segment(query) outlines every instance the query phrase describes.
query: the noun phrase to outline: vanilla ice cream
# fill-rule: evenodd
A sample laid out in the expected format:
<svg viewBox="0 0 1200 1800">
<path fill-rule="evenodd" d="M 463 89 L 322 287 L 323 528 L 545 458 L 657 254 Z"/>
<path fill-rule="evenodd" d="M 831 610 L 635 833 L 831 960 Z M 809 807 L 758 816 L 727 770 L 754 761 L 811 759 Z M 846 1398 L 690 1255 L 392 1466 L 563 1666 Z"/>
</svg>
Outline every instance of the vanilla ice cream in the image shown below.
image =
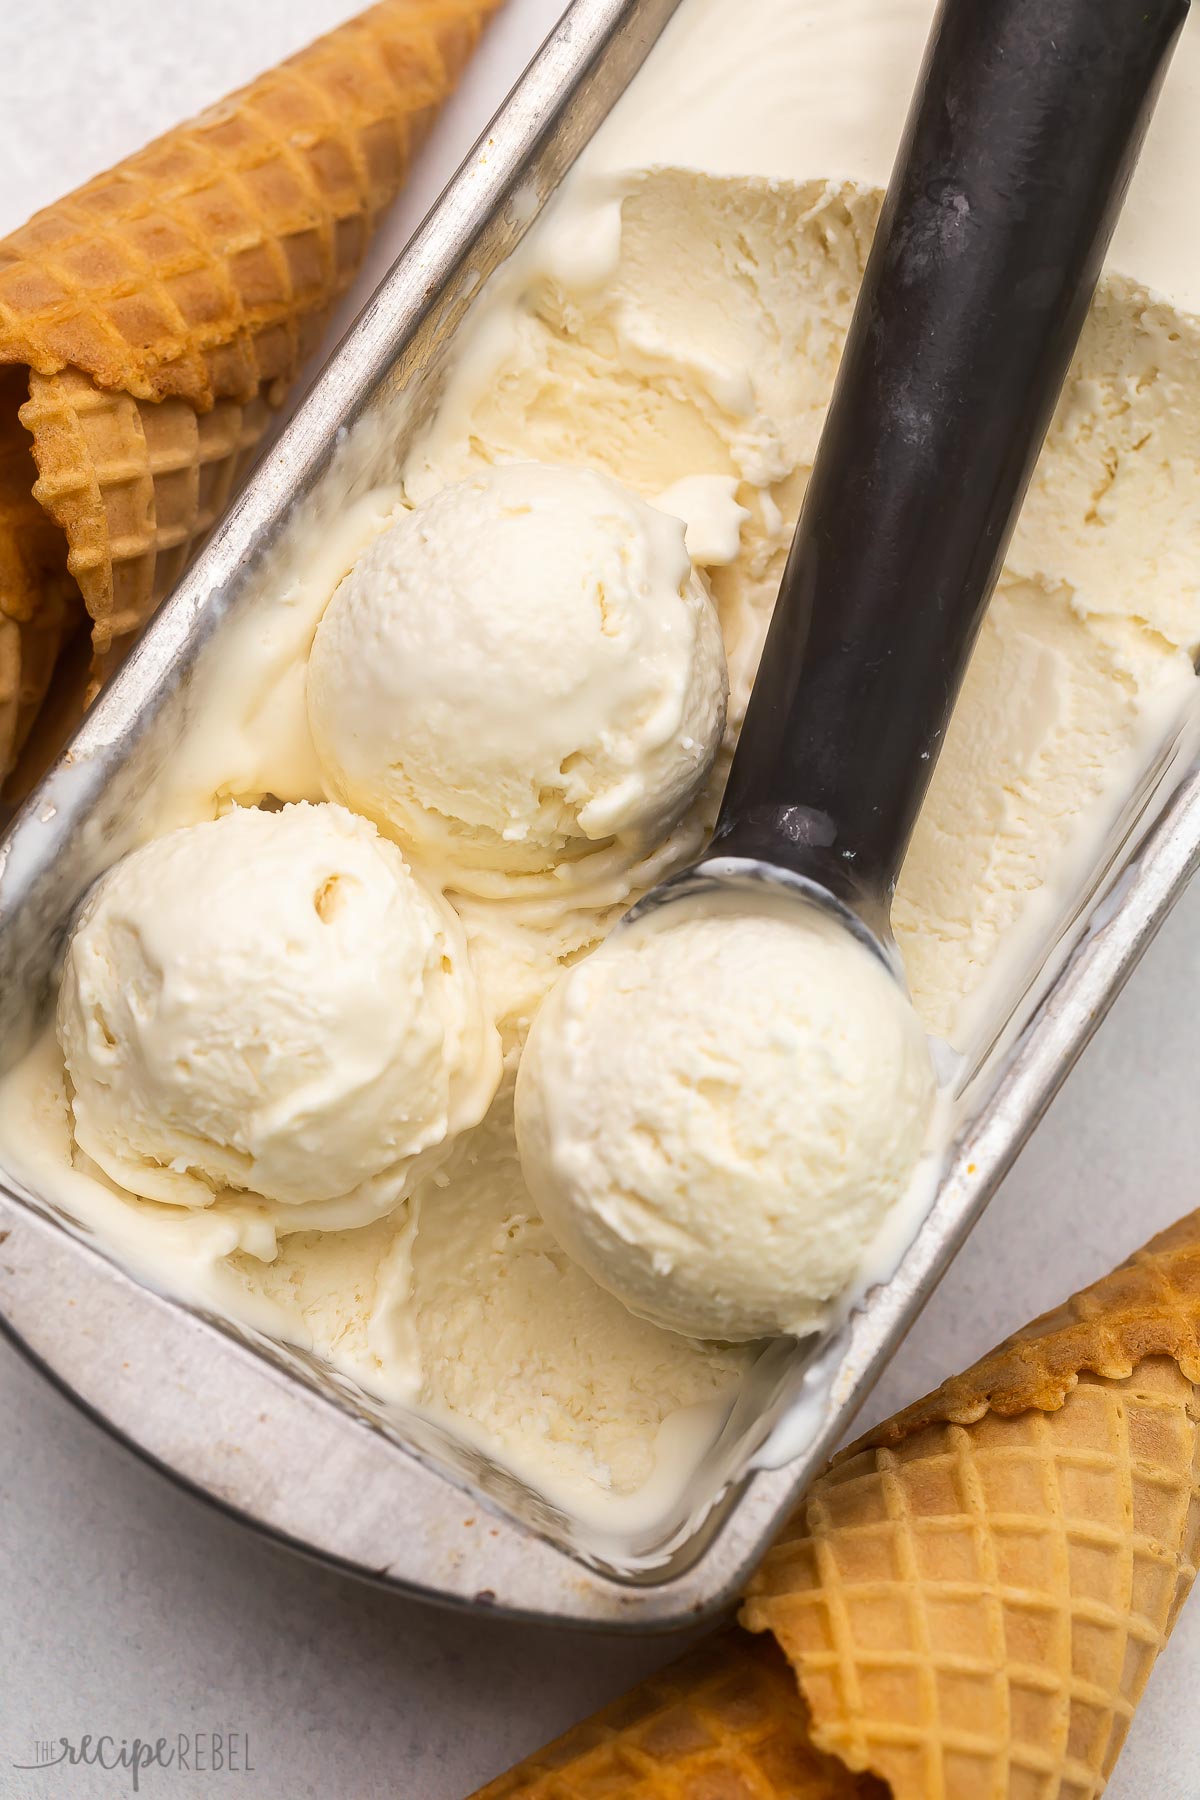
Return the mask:
<svg viewBox="0 0 1200 1800">
<path fill-rule="evenodd" d="M 683 1466 L 695 1466 L 715 1437 L 740 1379 L 754 1360 L 753 1346 L 704 1346 L 636 1317 L 568 1255 L 536 1204 L 518 1160 L 513 1130 L 511 1085 L 507 1084 L 446 1188 L 424 1198 L 411 1258 L 415 1332 L 423 1375 L 423 1409 L 519 1467 L 532 1443 L 553 1488 L 601 1501 L 610 1512 L 623 1503 L 644 1512 L 646 1486 L 656 1478 L 669 1489 Z M 672 1452 L 665 1469 L 660 1456 L 660 1438 L 667 1421 L 674 1421 Z"/>
<path fill-rule="evenodd" d="M 1192 654 L 1200 629 L 1200 324 L 1122 275 L 1103 279 L 1016 532 L 898 887 L 893 921 L 918 1009 L 929 1026 L 970 1055 L 993 1038 L 996 1007 L 1011 1006 L 1035 971 L 1107 829 L 1195 692 Z M 419 496 L 487 461 L 529 455 L 617 471 L 649 498 L 698 471 L 730 481 L 744 513 L 738 557 L 710 571 L 730 665 L 730 724 L 739 726 L 797 518 L 878 213 L 879 190 L 864 181 L 737 177 L 737 134 L 718 134 L 696 168 L 622 166 L 635 134 L 627 109 L 593 145 L 586 178 L 566 191 L 522 256 L 508 328 L 470 339 L 436 418 L 405 471 L 409 493 Z M 608 278 L 571 274 L 570 250 L 597 209 L 618 214 Z M 661 111 L 645 122 L 654 142 L 682 157 L 690 123 Z M 815 110 L 796 123 L 806 151 L 821 116 L 820 66 L 796 74 Z M 784 38 L 838 33 L 804 6 L 779 22 Z M 829 132 L 841 168 L 848 155 L 845 119 Z M 863 120 L 868 166 L 878 155 L 878 123 Z M 662 106 L 665 59 L 646 70 Z M 694 17 L 718 33 L 717 13 L 703 0 Z M 852 5 L 845 29 L 857 32 L 865 8 Z M 693 67 L 680 42 L 676 64 Z"/>
<path fill-rule="evenodd" d="M 364 821 L 337 807 L 300 805 L 274 812 L 238 810 L 154 840 L 109 871 L 86 905 L 69 941 L 58 1012 L 58 1033 L 69 1084 L 75 1143 L 104 1173 L 134 1195 L 174 1205 L 206 1208 L 225 1189 L 250 1193 L 304 1211 L 304 1223 L 354 1223 L 394 1208 L 418 1174 L 486 1111 L 499 1077 L 499 1041 L 481 1010 L 460 927 L 452 912 L 415 880 L 399 852 Z"/>
<path fill-rule="evenodd" d="M 379 477 L 394 485 L 352 498 L 331 488 L 281 549 L 269 597 L 229 619 L 189 697 L 189 724 L 144 829 L 210 821 L 232 801 L 344 801 L 400 841 L 463 974 L 455 913 L 506 1071 L 486 1117 L 487 1081 L 465 1105 L 467 1054 L 430 1107 L 445 1141 L 395 1174 L 412 1192 L 395 1215 L 345 1224 L 341 1204 L 300 1198 L 351 1178 L 373 1184 L 383 1155 L 377 1124 L 356 1129 L 332 1098 L 356 1038 L 334 1006 L 317 1098 L 341 1175 L 292 1161 L 281 1136 L 269 1154 L 239 1135 L 246 1095 L 225 1094 L 206 1130 L 238 1152 L 180 1157 L 174 1118 L 185 1070 L 139 1064 L 141 1021 L 124 1022 L 133 1104 L 118 1110 L 66 1069 L 52 1029 L 0 1084 L 0 1152 L 15 1175 L 153 1280 L 298 1349 L 374 1399 L 415 1408 L 575 1518 L 602 1515 L 651 1534 L 746 1466 L 743 1450 L 722 1463 L 721 1420 L 741 1443 L 762 1423 L 757 1349 L 682 1337 L 631 1313 L 569 1258 L 521 1176 L 512 1083 L 543 995 L 591 955 L 627 901 L 696 855 L 744 711 L 932 15 L 933 0 L 684 0 L 639 75 L 458 335 L 427 425 L 399 444 L 380 426 Z M 1186 29 L 903 869 L 892 918 L 917 1014 L 932 1033 L 952 1040 L 966 1081 L 997 1074 L 996 1046 L 1030 1017 L 1033 986 L 1083 913 L 1167 746 L 1195 704 L 1200 639 L 1200 27 Z M 674 1062 L 625 1041 L 604 1067 L 630 1110 L 642 1106 L 699 1193 L 710 1260 L 728 1233 L 729 1281 L 750 1293 L 771 1253 L 726 1204 L 716 1148 L 728 1126 L 717 1088 L 690 1097 L 689 1040 L 671 1017 Z M 848 1277 L 850 1304 L 886 1255 L 847 1272 L 913 1147 L 889 1132 L 885 1106 L 865 1138 L 880 1167 L 814 1235 L 812 1197 L 837 1185 L 805 1140 L 779 1255 L 794 1255 L 798 1321 Z M 197 943 L 250 945 L 251 924 L 207 922 L 188 895 L 128 895 L 135 992 L 141 931 L 169 971 Z M 428 1049 L 466 988 L 401 955 L 400 992 L 430 996 L 402 1049 L 380 1022 L 379 1094 Z M 220 1193 L 211 1205 L 154 1205 L 145 1170 L 202 1201 L 247 1150 L 299 1203 Z M 780 1084 L 794 1053 L 755 1051 L 765 1105 L 754 1141 L 789 1144 Z M 717 983 L 675 982 L 671 1002 L 744 1048 Z M 251 1005 L 196 974 L 197 1013 L 178 1056 Z M 788 976 L 768 1028 L 784 1039 L 813 1016 L 825 976 Z M 503 555 L 478 549 L 478 528 L 508 484 L 535 484 L 536 507 L 504 520 Z M 237 958 L 255 995 L 286 954 L 274 946 L 278 882 L 258 941 Z M 597 1192 L 650 1146 L 636 1137 L 591 1151 Z M 726 739 L 706 780 L 722 699 L 714 611 L 730 676 Z M 858 1067 L 875 1092 L 888 1079 L 864 1043 Z M 786 1089 L 801 1121 L 823 1081 Z M 291 1014 L 269 1013 L 282 1046 L 295 1045 Z M 671 1105 L 694 1103 L 705 1127 L 690 1133 Z M 413 1106 L 412 1139 L 423 1138 L 426 1100 Z M 654 1215 L 671 1248 L 668 1195 Z M 920 1058 L 897 1065 L 923 1091 Z"/>
<path fill-rule="evenodd" d="M 685 547 L 685 524 L 629 493 L 609 476 L 528 462 L 481 473 L 400 514 L 343 581 L 318 629 L 309 665 L 308 706 L 313 735 L 331 794 L 374 820 L 457 885 L 472 886 L 472 870 L 546 873 L 613 838 L 625 840 L 633 857 L 665 834 L 694 796 L 712 765 L 724 731 L 727 684 L 720 624 Z"/>
<path fill-rule="evenodd" d="M 613 936 L 600 951 L 566 972 L 538 1013 L 522 1059 L 517 1086 L 517 1134 L 524 1173 L 540 1212 L 565 1250 L 637 1315 L 692 1336 L 736 1340 L 813 1330 L 829 1318 L 829 1304 L 851 1283 L 887 1214 L 907 1192 L 925 1141 L 936 1089 L 924 1033 L 904 993 L 880 957 L 831 916 L 800 901 L 758 901 L 731 892 L 716 909 L 684 900 L 665 904 Z"/>
</svg>

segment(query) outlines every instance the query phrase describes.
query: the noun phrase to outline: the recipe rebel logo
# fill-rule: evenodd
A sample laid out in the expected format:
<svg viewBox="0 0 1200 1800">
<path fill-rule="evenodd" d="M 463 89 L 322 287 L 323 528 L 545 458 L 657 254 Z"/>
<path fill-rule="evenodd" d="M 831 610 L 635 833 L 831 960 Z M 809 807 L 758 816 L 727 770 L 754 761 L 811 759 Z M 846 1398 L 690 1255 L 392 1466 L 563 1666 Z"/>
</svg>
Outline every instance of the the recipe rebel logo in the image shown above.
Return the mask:
<svg viewBox="0 0 1200 1800">
<path fill-rule="evenodd" d="M 142 1776 L 151 1771 L 225 1776 L 255 1773 L 248 1733 L 239 1730 L 183 1732 L 149 1738 L 119 1737 L 106 1733 L 84 1733 L 72 1738 L 64 1735 L 34 1739 L 31 1756 L 23 1760 L 11 1759 L 11 1768 L 24 1771 L 46 1771 L 56 1768 L 88 1768 L 127 1773 L 130 1793 L 142 1792 Z"/>
</svg>

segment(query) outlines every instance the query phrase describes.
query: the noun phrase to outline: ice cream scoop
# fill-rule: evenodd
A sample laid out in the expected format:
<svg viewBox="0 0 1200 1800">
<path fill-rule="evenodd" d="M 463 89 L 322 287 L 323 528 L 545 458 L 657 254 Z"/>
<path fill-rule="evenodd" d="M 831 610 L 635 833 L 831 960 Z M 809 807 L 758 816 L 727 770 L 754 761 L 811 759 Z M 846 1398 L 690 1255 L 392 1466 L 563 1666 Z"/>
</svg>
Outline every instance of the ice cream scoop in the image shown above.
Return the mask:
<svg viewBox="0 0 1200 1800">
<path fill-rule="evenodd" d="M 728 678 L 716 609 L 691 565 L 683 522 L 651 506 L 607 476 L 581 469 L 522 463 L 496 468 L 443 490 L 397 519 L 362 556 L 331 602 L 316 635 L 308 671 L 309 717 L 329 792 L 400 839 L 456 888 L 490 888 L 498 877 L 549 875 L 613 839 L 628 845 L 631 858 L 670 829 L 709 772 L 724 730 Z"/>
<path fill-rule="evenodd" d="M 565 976 L 534 1025 L 518 1084 L 518 1134 L 530 1188 L 563 1245 L 631 1308 L 699 1336 L 796 1329 L 847 1284 L 850 1256 L 817 1254 L 812 1219 L 824 1215 L 827 1246 L 844 1233 L 846 1194 L 870 1194 L 850 1235 L 864 1253 L 871 1230 L 909 1187 L 935 1092 L 923 1048 L 924 1078 L 907 1078 L 911 1042 L 918 1037 L 889 930 L 891 896 L 951 710 L 1089 303 L 1187 0 L 1005 0 L 979 7 L 946 2 L 937 19 L 887 196 L 713 840 L 702 862 L 647 895 L 604 949 Z M 748 955 L 764 903 L 788 900 L 792 915 L 772 954 Z M 713 1230 L 709 1174 L 728 1166 L 728 1243 Z M 604 1054 L 638 1058 L 637 1089 L 598 1078 Z M 692 1042 L 644 1059 L 639 1034 L 690 1034 Z M 829 967 L 800 998 L 798 975 L 821 940 Z M 805 1119 L 800 1147 L 786 1115 L 790 1105 Z M 702 958 L 694 915 L 710 915 Z M 882 1107 L 890 1151 L 879 1156 Z M 888 1046 L 882 1075 L 871 1045 Z"/>
<path fill-rule="evenodd" d="M 112 868 L 89 899 L 67 946 L 57 1029 L 70 1087 L 75 1142 L 103 1173 L 130 1193 L 175 1206 L 208 1206 L 226 1188 L 261 1196 L 295 1229 L 360 1225 L 399 1205 L 413 1181 L 486 1111 L 500 1078 L 499 1041 L 477 993 L 460 924 L 450 908 L 416 882 L 397 848 L 339 806 L 298 804 L 274 813 L 244 808 L 153 840 Z"/>
<path fill-rule="evenodd" d="M 738 892 L 679 901 L 622 930 L 557 984 L 535 1018 L 519 1067 L 517 1096 L 520 1151 L 527 1184 L 561 1247 L 642 1317 L 684 1334 L 730 1340 L 806 1332 L 824 1322 L 830 1297 L 846 1287 L 920 1157 L 935 1086 L 923 1028 L 882 961 L 827 913 L 762 885 L 751 901 Z"/>
</svg>

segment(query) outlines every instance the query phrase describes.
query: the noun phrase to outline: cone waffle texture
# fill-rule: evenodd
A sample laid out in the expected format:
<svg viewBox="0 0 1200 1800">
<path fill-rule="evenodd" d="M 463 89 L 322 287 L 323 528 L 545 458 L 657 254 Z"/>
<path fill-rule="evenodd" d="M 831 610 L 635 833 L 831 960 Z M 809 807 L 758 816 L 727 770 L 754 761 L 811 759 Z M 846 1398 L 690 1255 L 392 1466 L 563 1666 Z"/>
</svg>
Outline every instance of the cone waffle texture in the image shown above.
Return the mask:
<svg viewBox="0 0 1200 1800">
<path fill-rule="evenodd" d="M 567 1800 L 626 1794 L 640 1800 L 843 1800 L 1092 1800 L 1104 1790 L 1142 1691 L 1196 1575 L 1200 1528 L 1200 1211 L 1137 1253 L 1126 1265 L 1024 1330 L 845 1452 L 815 1484 L 750 1586 L 741 1611 L 743 1630 L 713 1640 L 697 1663 L 686 1659 L 481 1793 Z M 709 1720 L 724 1678 L 753 1696 L 754 1725 L 721 1737 Z M 754 1665 L 745 1646 L 750 1632 L 782 1651 L 796 1682 L 781 1684 L 782 1663 Z M 713 1739 L 711 1771 L 700 1755 Z"/>
<path fill-rule="evenodd" d="M 17 417 L 19 372 L 0 371 L 0 772 L 21 746 L 47 689 L 71 611 L 72 585 L 66 569 L 66 544 L 34 500 L 31 489 L 35 475 L 30 442 Z"/>
<path fill-rule="evenodd" d="M 886 1800 L 886 1789 L 869 1778 L 855 1778 L 838 1761 L 815 1750 L 808 1735 L 805 1710 L 788 1663 L 775 1644 L 735 1629 L 720 1636 L 649 1679 L 622 1699 L 479 1792 L 478 1800 L 747 1800 Z"/>
<path fill-rule="evenodd" d="M 973 1368 L 875 1431 L 816 1483 L 790 1529 L 753 1582 L 742 1616 L 749 1629 L 772 1631 L 795 1668 L 820 1748 L 885 1779 L 898 1800 L 1010 1795 L 1025 1800 L 1086 1800 L 1102 1792 L 1151 1669 L 1194 1579 L 1200 1534 L 1197 1325 L 1200 1320 L 1200 1217 L 1199 1213 L 1182 1222 L 1112 1275 L 1017 1335 Z"/>
<path fill-rule="evenodd" d="M 21 392 L 3 389 L 7 407 L 18 408 L 33 460 L 32 500 L 65 539 L 65 566 L 90 618 L 100 673 L 174 582 L 241 479 L 276 405 L 359 266 L 376 221 L 404 181 L 411 159 L 499 0 L 383 0 L 243 89 L 36 216 L 0 244 L 0 363 L 19 373 Z M 44 672 L 50 625 L 32 627 L 37 607 L 12 589 L 0 601 L 0 772 L 10 763 L 17 738 L 14 693 L 31 693 Z"/>
<path fill-rule="evenodd" d="M 413 153 L 465 61 L 495 0 L 383 0 L 188 124 L 178 128 L 34 218 L 0 247 L 0 359 L 51 376 L 72 367 L 89 373 L 100 387 L 150 401 L 179 396 L 205 411 L 220 397 L 246 401 L 294 375 L 315 323 L 354 276 L 380 210 L 396 196 Z"/>
<path fill-rule="evenodd" d="M 152 403 L 98 389 L 88 375 L 73 369 L 52 378 L 30 373 L 29 398 L 19 415 L 32 437 L 38 470 L 33 496 L 70 545 L 68 564 L 91 619 L 99 675 L 103 674 L 116 645 L 136 631 L 183 572 L 192 551 L 223 511 L 244 476 L 271 414 L 267 402 L 258 396 L 246 404 L 221 399 L 205 414 L 179 398 Z"/>
</svg>

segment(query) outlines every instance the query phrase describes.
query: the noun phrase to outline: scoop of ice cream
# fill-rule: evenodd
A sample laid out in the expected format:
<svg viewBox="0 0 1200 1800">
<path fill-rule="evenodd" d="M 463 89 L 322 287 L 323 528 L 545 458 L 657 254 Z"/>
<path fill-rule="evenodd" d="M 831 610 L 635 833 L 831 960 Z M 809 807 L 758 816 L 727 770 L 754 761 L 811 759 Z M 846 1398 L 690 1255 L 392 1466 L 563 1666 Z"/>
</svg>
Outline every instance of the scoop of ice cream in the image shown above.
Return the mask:
<svg viewBox="0 0 1200 1800">
<path fill-rule="evenodd" d="M 70 1084 L 76 1144 L 113 1180 L 140 1197 L 190 1206 L 206 1206 L 222 1188 L 244 1190 L 304 1211 L 305 1225 L 350 1225 L 388 1210 L 402 1199 L 416 1174 L 484 1113 L 499 1080 L 496 1031 L 482 1012 L 460 927 L 450 909 L 418 885 L 397 848 L 338 806 L 295 805 L 276 812 L 241 809 L 150 842 L 113 868 L 90 897 L 68 945 L 57 1026 Z"/>
<path fill-rule="evenodd" d="M 606 475 L 532 463 L 501 467 L 442 491 L 397 519 L 372 545 L 338 589 L 317 631 L 308 672 L 309 720 L 329 791 L 469 886 L 472 871 L 542 872 L 615 837 L 639 849 L 666 833 L 702 784 L 722 739 L 727 691 L 724 651 L 716 613 L 687 556 L 684 523 L 644 503 Z"/>
<path fill-rule="evenodd" d="M 827 1318 L 830 1301 L 852 1283 L 881 1224 L 910 1183 L 926 1134 L 936 1088 L 926 1041 L 911 1006 L 880 960 L 836 922 L 805 906 L 711 914 L 678 903 L 619 933 L 560 980 L 534 1021 L 517 1080 L 517 1128 L 522 1163 L 534 1200 L 565 1251 L 637 1314 L 687 1335 L 735 1340 L 814 1329 Z"/>
</svg>

